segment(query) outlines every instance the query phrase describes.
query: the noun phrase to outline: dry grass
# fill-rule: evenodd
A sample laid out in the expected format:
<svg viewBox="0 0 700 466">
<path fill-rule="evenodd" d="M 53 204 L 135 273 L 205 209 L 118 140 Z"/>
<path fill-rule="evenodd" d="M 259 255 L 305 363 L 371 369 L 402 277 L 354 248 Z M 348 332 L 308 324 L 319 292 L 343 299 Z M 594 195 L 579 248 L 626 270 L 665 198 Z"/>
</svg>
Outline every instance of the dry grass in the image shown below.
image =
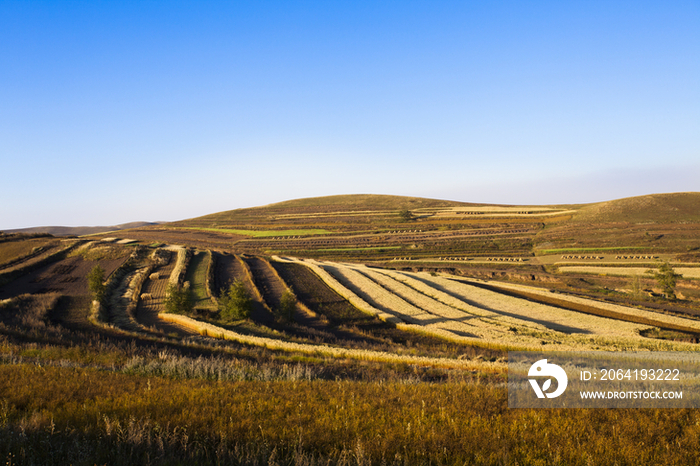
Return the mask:
<svg viewBox="0 0 700 466">
<path fill-rule="evenodd" d="M 177 259 L 176 264 L 174 270 L 170 273 L 169 283 L 175 286 L 178 286 L 182 284 L 182 278 L 186 270 L 189 260 L 191 254 L 189 252 L 186 248 L 177 248 Z"/>
</svg>

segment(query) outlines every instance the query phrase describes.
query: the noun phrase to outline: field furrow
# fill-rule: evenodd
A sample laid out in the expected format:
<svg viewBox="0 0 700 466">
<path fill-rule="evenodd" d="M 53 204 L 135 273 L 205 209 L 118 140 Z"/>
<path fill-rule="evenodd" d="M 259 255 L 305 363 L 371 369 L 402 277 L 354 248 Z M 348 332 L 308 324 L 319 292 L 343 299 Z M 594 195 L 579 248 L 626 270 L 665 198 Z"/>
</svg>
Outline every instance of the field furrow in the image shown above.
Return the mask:
<svg viewBox="0 0 700 466">
<path fill-rule="evenodd" d="M 530 300 L 466 283 L 457 279 L 423 273 L 400 272 L 367 267 L 362 265 L 287 259 L 308 266 L 334 290 L 347 299 L 354 299 L 367 311 L 389 315 L 403 322 L 396 325 L 458 342 L 495 348 L 538 349 L 545 345 L 549 349 L 668 349 L 689 350 L 693 347 L 681 342 L 658 342 L 644 337 L 641 333 L 651 328 L 650 322 L 621 319 L 611 315 L 597 315 Z M 687 320 L 667 315 L 668 320 Z"/>
<path fill-rule="evenodd" d="M 369 303 L 374 306 L 407 322 L 419 325 L 427 325 L 435 322 L 435 316 L 411 304 L 392 293 L 384 289 L 361 273 L 352 268 L 339 265 L 331 265 L 324 262 L 323 267 L 325 269 L 342 284 L 350 289 Z"/>
<path fill-rule="evenodd" d="M 466 298 L 459 299 L 453 295 L 445 292 L 430 283 L 432 276 L 427 275 L 422 279 L 420 274 L 375 269 L 375 273 L 386 275 L 403 284 L 407 292 L 420 294 L 449 307 L 462 311 L 468 315 L 477 317 L 481 320 L 495 326 L 507 328 L 515 326 L 541 331 L 548 329 L 559 331 L 566 331 L 555 326 L 548 326 L 541 322 L 523 320 L 522 316 L 513 316 L 487 307 L 471 304 Z"/>
<path fill-rule="evenodd" d="M 505 314 L 518 319 L 522 322 L 535 322 L 549 329 L 569 334 L 605 335 L 638 338 L 639 331 L 647 327 L 643 325 L 594 316 L 529 301 L 495 292 L 461 282 L 440 277 L 425 276 L 424 280 L 428 283 L 432 282 L 443 290 L 458 298 L 475 302 L 477 306 L 488 309 L 493 309 L 495 313 Z"/>
</svg>

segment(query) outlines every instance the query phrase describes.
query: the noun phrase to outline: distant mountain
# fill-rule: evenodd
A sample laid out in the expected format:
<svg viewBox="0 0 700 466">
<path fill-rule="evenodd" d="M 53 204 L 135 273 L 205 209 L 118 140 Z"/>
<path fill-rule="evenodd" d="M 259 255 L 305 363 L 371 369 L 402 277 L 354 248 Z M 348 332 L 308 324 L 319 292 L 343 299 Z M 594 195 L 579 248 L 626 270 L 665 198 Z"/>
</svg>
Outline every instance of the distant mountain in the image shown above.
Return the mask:
<svg viewBox="0 0 700 466">
<path fill-rule="evenodd" d="M 116 231 L 155 225 L 161 224 L 158 222 L 132 222 L 113 226 L 94 226 L 90 227 L 84 226 L 75 227 L 55 226 L 49 226 L 25 228 L 21 229 L 4 230 L 5 234 L 18 233 L 47 233 L 56 236 L 78 236 L 101 233 L 112 231 Z"/>
</svg>

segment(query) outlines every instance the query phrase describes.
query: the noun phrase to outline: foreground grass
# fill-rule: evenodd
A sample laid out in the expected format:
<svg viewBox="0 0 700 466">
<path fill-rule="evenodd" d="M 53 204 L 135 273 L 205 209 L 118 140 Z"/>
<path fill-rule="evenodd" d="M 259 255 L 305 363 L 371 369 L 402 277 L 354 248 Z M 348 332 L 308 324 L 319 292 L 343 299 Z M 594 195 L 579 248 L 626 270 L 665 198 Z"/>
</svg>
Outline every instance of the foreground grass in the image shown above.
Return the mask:
<svg viewBox="0 0 700 466">
<path fill-rule="evenodd" d="M 511 410 L 506 407 L 506 389 L 477 383 L 418 384 L 312 381 L 220 382 L 143 377 L 97 370 L 0 364 L 0 458 L 11 464 L 466 464 L 698 464 L 700 460 L 700 413 L 693 410 Z"/>
</svg>

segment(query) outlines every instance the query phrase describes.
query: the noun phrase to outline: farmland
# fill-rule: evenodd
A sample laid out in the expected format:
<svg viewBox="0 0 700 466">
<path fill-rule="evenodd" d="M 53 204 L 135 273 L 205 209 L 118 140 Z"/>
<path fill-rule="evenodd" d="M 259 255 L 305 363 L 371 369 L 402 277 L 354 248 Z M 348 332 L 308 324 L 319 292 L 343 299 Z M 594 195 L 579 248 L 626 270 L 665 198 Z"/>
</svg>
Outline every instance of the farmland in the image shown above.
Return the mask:
<svg viewBox="0 0 700 466">
<path fill-rule="evenodd" d="M 0 235 L 0 456 L 10 464 L 180 464 L 465 464 L 695 464 L 700 446 L 697 412 L 689 410 L 547 411 L 506 409 L 507 350 L 699 351 L 700 347 L 700 216 L 700 194 L 678 193 L 584 205 L 548 206 L 497 206 L 390 196 L 340 196 L 292 201 L 87 237 L 58 239 L 50 236 Z M 239 284 L 250 299 L 247 317 L 233 318 L 218 308 L 231 284 Z M 652 273 L 667 262 L 680 274 L 675 301 L 664 296 Z M 98 265 L 104 272 L 105 298 L 93 302 L 87 275 Z M 192 306 L 166 312 L 169 289 L 188 292 Z"/>
</svg>

